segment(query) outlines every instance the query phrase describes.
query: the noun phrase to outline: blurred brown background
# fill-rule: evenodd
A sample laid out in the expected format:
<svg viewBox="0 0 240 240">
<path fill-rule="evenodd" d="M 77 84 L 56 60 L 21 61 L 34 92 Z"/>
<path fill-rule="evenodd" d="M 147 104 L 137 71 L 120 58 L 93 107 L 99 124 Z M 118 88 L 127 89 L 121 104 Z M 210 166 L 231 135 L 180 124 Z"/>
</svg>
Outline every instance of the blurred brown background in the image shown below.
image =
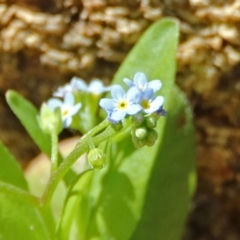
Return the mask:
<svg viewBox="0 0 240 240">
<path fill-rule="evenodd" d="M 177 54 L 178 65 L 177 76 L 177 83 L 185 93 L 194 110 L 197 133 L 197 145 L 198 153 L 197 164 L 199 176 L 198 181 L 198 188 L 194 200 L 183 240 L 240 240 L 240 81 L 240 0 L 234 0 L 89 0 L 50 0 L 46 1 L 36 0 L 0 0 L 0 108 L 1 112 L 0 125 L 1 132 L 0 139 L 8 146 L 24 167 L 31 158 L 38 154 L 38 150 L 7 106 L 5 100 L 5 93 L 7 89 L 15 89 L 29 99 L 39 108 L 42 101 L 47 100 L 57 87 L 69 81 L 72 76 L 82 77 L 88 81 L 95 77 L 102 79 L 105 83 L 109 83 L 116 70 L 126 55 L 147 27 L 153 22 L 166 16 L 176 17 L 180 22 L 181 28 L 180 43 Z"/>
</svg>

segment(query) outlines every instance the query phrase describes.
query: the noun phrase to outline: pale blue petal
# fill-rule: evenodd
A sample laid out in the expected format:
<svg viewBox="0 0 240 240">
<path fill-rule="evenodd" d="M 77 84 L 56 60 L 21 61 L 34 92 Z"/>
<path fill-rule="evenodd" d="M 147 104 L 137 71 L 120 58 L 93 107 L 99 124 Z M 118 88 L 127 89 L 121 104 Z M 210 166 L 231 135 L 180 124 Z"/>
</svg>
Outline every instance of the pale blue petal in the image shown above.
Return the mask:
<svg viewBox="0 0 240 240">
<path fill-rule="evenodd" d="M 91 93 L 96 94 L 100 94 L 102 93 L 110 90 L 110 87 L 105 87 L 103 83 L 100 80 L 96 79 L 92 81 L 89 86 L 88 91 Z"/>
<path fill-rule="evenodd" d="M 164 97 L 160 96 L 156 97 L 151 103 L 151 105 L 149 109 L 145 109 L 144 112 L 148 113 L 152 113 L 155 112 L 161 108 L 164 102 Z"/>
<path fill-rule="evenodd" d="M 58 99 L 52 98 L 48 100 L 47 105 L 53 110 L 58 107 L 61 107 L 63 103 Z"/>
<path fill-rule="evenodd" d="M 154 92 L 152 88 L 147 87 L 142 93 L 142 99 L 144 99 L 151 100 L 153 97 Z"/>
<path fill-rule="evenodd" d="M 56 91 L 52 94 L 54 95 L 52 96 L 59 97 L 63 98 L 66 93 L 67 92 L 68 92 L 72 91 L 72 87 L 68 84 L 64 85 L 66 86 L 60 87 L 56 90 L 58 91 Z"/>
<path fill-rule="evenodd" d="M 72 117 L 67 117 L 67 118 L 63 120 L 63 124 L 65 128 L 70 126 L 72 122 Z"/>
<path fill-rule="evenodd" d="M 134 79 L 133 80 L 137 87 L 142 90 L 143 89 L 147 86 L 148 79 L 147 78 L 145 74 L 140 72 L 138 72 L 134 75 Z"/>
<path fill-rule="evenodd" d="M 71 106 L 74 105 L 74 97 L 72 93 L 71 92 L 67 92 L 64 97 L 64 104 L 71 105 Z"/>
<path fill-rule="evenodd" d="M 112 99 L 105 98 L 101 99 L 99 103 L 100 107 L 101 107 L 107 111 L 112 111 L 115 107 L 115 103 L 113 99 Z"/>
<path fill-rule="evenodd" d="M 112 86 L 111 90 L 111 94 L 113 99 L 120 100 L 125 99 L 125 92 L 123 88 L 119 85 L 116 85 Z"/>
<path fill-rule="evenodd" d="M 102 93 L 103 85 L 103 83 L 99 80 L 93 80 L 89 85 L 88 91 L 92 93 L 93 93 L 97 94 Z"/>
<path fill-rule="evenodd" d="M 162 96 L 157 96 L 154 101 L 155 102 L 157 102 L 155 103 L 161 106 L 164 104 L 164 97 Z"/>
<path fill-rule="evenodd" d="M 153 89 L 154 92 L 156 92 L 161 89 L 162 85 L 162 84 L 160 80 L 153 80 L 148 83 L 148 87 Z"/>
<path fill-rule="evenodd" d="M 140 109 L 142 109 L 140 105 L 136 104 L 134 104 L 130 105 L 127 109 L 127 114 L 132 115 L 136 114 L 138 112 L 142 110 Z"/>
<path fill-rule="evenodd" d="M 113 111 L 111 114 L 111 119 L 115 121 L 120 121 L 125 118 L 126 114 L 126 111 Z"/>
<path fill-rule="evenodd" d="M 83 104 L 79 103 L 77 104 L 72 107 L 71 108 L 71 116 L 75 115 L 80 109 L 82 105 Z"/>
<path fill-rule="evenodd" d="M 55 97 L 63 98 L 65 93 L 65 90 L 63 89 L 56 89 L 58 90 L 54 92 L 53 95 Z"/>
<path fill-rule="evenodd" d="M 77 89 L 83 91 L 88 91 L 88 87 L 86 83 L 85 83 L 83 79 L 77 77 L 73 77 L 71 81 L 71 85 L 75 87 Z"/>
<path fill-rule="evenodd" d="M 131 87 L 128 91 L 126 95 L 126 100 L 127 98 L 128 102 L 133 103 L 139 103 L 141 97 L 141 93 L 138 88 L 134 87 Z"/>
<path fill-rule="evenodd" d="M 125 84 L 129 86 L 130 87 L 136 86 L 135 85 L 130 79 L 126 78 L 123 79 L 123 80 Z"/>
</svg>

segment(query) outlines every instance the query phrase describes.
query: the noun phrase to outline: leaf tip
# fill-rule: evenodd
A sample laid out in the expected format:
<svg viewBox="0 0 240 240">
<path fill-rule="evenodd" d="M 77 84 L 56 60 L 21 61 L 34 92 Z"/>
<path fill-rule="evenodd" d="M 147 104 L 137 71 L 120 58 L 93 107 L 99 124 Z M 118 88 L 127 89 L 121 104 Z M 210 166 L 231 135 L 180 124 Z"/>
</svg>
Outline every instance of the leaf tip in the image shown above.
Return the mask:
<svg viewBox="0 0 240 240">
<path fill-rule="evenodd" d="M 6 98 L 7 101 L 12 98 L 13 94 L 14 96 L 15 91 L 10 89 L 11 90 L 7 90 L 5 94 Z"/>
</svg>

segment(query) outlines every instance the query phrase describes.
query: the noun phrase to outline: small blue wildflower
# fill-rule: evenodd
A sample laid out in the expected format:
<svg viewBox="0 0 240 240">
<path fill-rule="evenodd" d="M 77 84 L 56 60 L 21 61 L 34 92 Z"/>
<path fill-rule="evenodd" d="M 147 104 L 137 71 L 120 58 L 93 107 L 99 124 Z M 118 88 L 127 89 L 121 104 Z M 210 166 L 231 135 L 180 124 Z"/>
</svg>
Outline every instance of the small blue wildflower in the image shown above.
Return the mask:
<svg viewBox="0 0 240 240">
<path fill-rule="evenodd" d="M 79 80 L 75 78 L 73 78 L 70 83 L 63 86 L 64 87 L 59 87 L 53 94 L 54 97 L 57 97 L 64 98 L 65 94 L 69 92 L 73 93 L 74 92 L 78 90 L 79 86 L 78 87 L 79 83 L 78 82 L 80 79 Z"/>
<path fill-rule="evenodd" d="M 74 104 L 74 97 L 72 93 L 71 92 L 67 92 L 64 96 L 64 98 L 62 102 L 61 100 L 54 98 L 50 99 L 47 103 L 49 107 L 53 110 L 58 107 L 59 107 L 61 111 L 61 115 L 63 123 L 63 125 L 65 128 L 70 126 L 72 122 L 72 117 L 78 112 L 81 107 L 82 104 L 80 103 Z"/>
<path fill-rule="evenodd" d="M 110 87 L 105 87 L 101 80 L 96 79 L 92 80 L 88 86 L 82 79 L 75 77 L 72 79 L 75 81 L 77 88 L 77 89 L 82 91 L 91 93 L 97 95 L 99 95 L 105 92 L 110 90 Z"/>
<path fill-rule="evenodd" d="M 91 81 L 89 85 L 88 90 L 89 92 L 96 95 L 100 95 L 105 92 L 109 91 L 111 89 L 110 85 L 109 87 L 104 86 L 104 84 L 102 83 L 103 82 L 97 79 L 95 79 Z"/>
<path fill-rule="evenodd" d="M 145 74 L 140 72 L 137 72 L 134 76 L 133 81 L 127 78 L 124 78 L 123 81 L 130 87 L 136 87 L 142 92 L 144 92 L 147 88 L 151 88 L 152 89 L 154 93 L 161 89 L 162 85 L 161 81 L 159 80 L 153 80 L 149 82 Z"/>
<path fill-rule="evenodd" d="M 136 88 L 130 88 L 126 94 L 124 90 L 120 85 L 113 85 L 111 89 L 111 93 L 112 99 L 106 98 L 101 99 L 99 104 L 102 108 L 106 110 L 108 114 L 108 119 L 114 123 L 118 122 L 124 119 L 127 114 L 129 115 L 133 115 L 140 111 L 141 111 L 141 107 L 138 103 L 140 99 L 140 93 L 138 89 Z"/>
<path fill-rule="evenodd" d="M 89 87 L 83 79 L 77 77 L 73 77 L 70 83 L 58 88 L 53 94 L 54 97 L 58 97 L 63 98 L 67 92 L 71 92 L 73 93 L 80 90 L 80 91 L 87 92 L 97 95 L 99 95 L 105 92 L 110 90 L 110 87 L 105 87 L 103 83 L 100 80 L 96 79 L 90 82 Z"/>
<path fill-rule="evenodd" d="M 162 108 L 164 102 L 164 98 L 165 97 L 161 96 L 154 97 L 154 93 L 152 88 L 146 88 L 144 92 L 141 95 L 140 105 L 141 105 L 143 112 L 149 114 L 153 113 L 157 111 L 161 108 Z"/>
</svg>

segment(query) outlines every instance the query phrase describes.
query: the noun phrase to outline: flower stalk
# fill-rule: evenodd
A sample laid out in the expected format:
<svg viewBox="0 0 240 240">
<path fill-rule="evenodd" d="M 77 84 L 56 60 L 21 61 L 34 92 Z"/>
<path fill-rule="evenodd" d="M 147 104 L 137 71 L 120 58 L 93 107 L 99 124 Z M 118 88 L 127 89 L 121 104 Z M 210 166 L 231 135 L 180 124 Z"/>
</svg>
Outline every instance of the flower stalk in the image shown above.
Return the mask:
<svg viewBox="0 0 240 240">
<path fill-rule="evenodd" d="M 52 198 L 54 192 L 58 184 L 63 178 L 68 171 L 76 160 L 82 155 L 86 152 L 90 150 L 90 149 L 87 138 L 92 137 L 91 135 L 95 135 L 96 133 L 100 132 L 98 135 L 93 137 L 92 140 L 95 146 L 97 146 L 102 142 L 109 139 L 115 135 L 116 134 L 116 130 L 112 124 L 106 120 L 101 123 L 93 129 L 87 134 L 82 137 L 79 141 L 74 149 L 59 166 L 52 174 L 47 185 L 47 187 L 41 199 L 42 204 L 47 205 L 49 204 Z M 103 130 L 103 127 L 105 127 L 105 130 L 101 132 L 99 131 Z"/>
</svg>

